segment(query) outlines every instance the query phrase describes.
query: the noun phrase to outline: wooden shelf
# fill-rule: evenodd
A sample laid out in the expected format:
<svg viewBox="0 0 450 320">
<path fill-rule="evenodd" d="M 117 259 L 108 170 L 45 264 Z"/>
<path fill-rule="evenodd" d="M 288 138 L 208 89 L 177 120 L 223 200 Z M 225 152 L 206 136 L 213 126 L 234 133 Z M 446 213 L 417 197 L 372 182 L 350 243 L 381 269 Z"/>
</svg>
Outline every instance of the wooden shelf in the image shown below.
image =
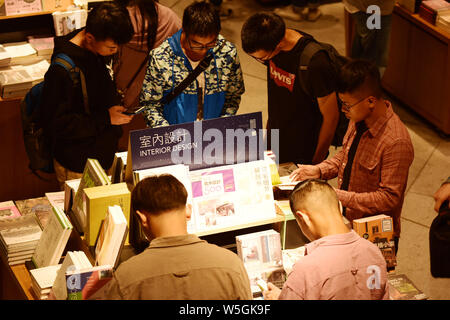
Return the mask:
<svg viewBox="0 0 450 320">
<path fill-rule="evenodd" d="M 394 9 L 392 19 L 391 38 L 388 64 L 382 80 L 383 87 L 400 101 L 423 117 L 444 134 L 450 134 L 450 34 L 442 29 L 422 19 L 418 14 L 414 14 L 397 4 Z"/>
<path fill-rule="evenodd" d="M 396 13 L 412 22 L 417 26 L 425 30 L 442 41 L 446 42 L 450 42 L 450 33 L 446 32 L 445 30 L 430 23 L 424 19 L 418 14 L 414 14 L 409 11 L 397 3 L 394 9 Z"/>
<path fill-rule="evenodd" d="M 25 18 L 34 16 L 47 15 L 54 13 L 52 12 L 60 11 L 58 10 L 54 10 L 52 11 L 45 11 L 30 13 L 25 14 L 21 14 L 6 16 L 0 16 L 0 20 L 4 20 L 21 18 Z"/>
</svg>

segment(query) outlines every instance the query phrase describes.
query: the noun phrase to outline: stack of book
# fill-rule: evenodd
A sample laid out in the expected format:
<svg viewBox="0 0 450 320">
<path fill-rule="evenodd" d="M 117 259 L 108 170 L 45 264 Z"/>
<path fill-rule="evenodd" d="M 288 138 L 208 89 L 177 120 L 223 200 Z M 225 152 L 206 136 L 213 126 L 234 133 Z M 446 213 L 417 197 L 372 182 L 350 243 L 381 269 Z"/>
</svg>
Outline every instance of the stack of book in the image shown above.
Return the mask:
<svg viewBox="0 0 450 320">
<path fill-rule="evenodd" d="M 36 50 L 27 42 L 15 42 L 13 43 L 3 43 L 3 47 L 10 56 L 11 57 L 9 65 L 11 66 L 18 65 L 29 64 L 43 59 L 38 58 Z"/>
<path fill-rule="evenodd" d="M 434 25 L 436 24 L 436 20 L 439 14 L 442 13 L 450 11 L 450 3 L 444 0 L 432 0 L 430 1 L 422 1 L 422 2 L 419 9 L 419 15 L 425 20 L 430 23 Z"/>
<path fill-rule="evenodd" d="M 33 79 L 29 73 L 23 69 L 13 69 L 10 68 L 0 71 L 0 94 L 3 99 L 9 98 L 22 97 L 32 88 L 33 84 Z"/>
<path fill-rule="evenodd" d="M 24 263 L 32 258 L 42 233 L 42 231 L 35 214 L 28 214 L 30 215 L 20 216 L 12 218 L 0 220 L 0 253 L 10 265 L 14 265 Z"/>
<path fill-rule="evenodd" d="M 253 295 L 257 296 L 261 294 L 261 287 L 257 284 L 261 279 L 265 282 L 271 282 L 280 288 L 282 287 L 286 279 L 286 274 L 283 265 L 280 234 L 274 230 L 267 230 L 259 232 L 236 236 L 237 252 L 243 262 L 250 280 L 251 287 Z"/>
<path fill-rule="evenodd" d="M 21 216 L 21 214 L 19 210 L 13 201 L 6 201 L 0 203 L 0 221 L 4 219 L 12 218 Z"/>
<path fill-rule="evenodd" d="M 0 68 L 6 67 L 10 65 L 11 57 L 10 53 L 0 44 Z"/>
<path fill-rule="evenodd" d="M 52 287 L 52 297 L 58 300 L 67 300 L 66 271 L 86 269 L 92 267 L 92 265 L 85 253 L 82 251 L 68 251 L 65 257 L 61 266 L 58 270 Z"/>
<path fill-rule="evenodd" d="M 0 71 L 0 93 L 3 98 L 23 97 L 33 86 L 42 81 L 50 65 L 48 61 L 41 58 L 41 60 L 36 62 L 24 65 L 20 65 L 4 68 Z"/>
<path fill-rule="evenodd" d="M 436 20 L 436 26 L 440 28 L 449 33 L 450 33 L 450 10 L 445 10 L 438 12 L 438 14 Z"/>
<path fill-rule="evenodd" d="M 30 274 L 32 285 L 32 291 L 36 297 L 40 300 L 48 300 L 50 292 L 56 278 L 57 272 L 61 268 L 61 264 L 59 265 L 49 266 L 47 267 L 35 269 L 30 270 Z"/>
<path fill-rule="evenodd" d="M 54 37 L 37 37 L 29 36 L 28 39 L 28 43 L 36 50 L 37 54 L 37 56 L 41 57 L 49 61 L 51 60 L 51 56 L 53 52 L 54 46 Z"/>
<path fill-rule="evenodd" d="M 397 264 L 395 252 L 395 246 L 393 238 L 393 223 L 392 218 L 386 215 L 378 215 L 374 216 L 353 220 L 353 230 L 361 236 L 377 245 L 386 260 L 387 268 L 392 270 Z"/>
<path fill-rule="evenodd" d="M 21 215 L 35 214 L 36 215 L 41 226 L 41 230 L 45 228 L 52 213 L 53 212 L 52 205 L 49 200 L 45 197 L 41 197 L 37 198 L 23 200 L 14 201 Z"/>
</svg>

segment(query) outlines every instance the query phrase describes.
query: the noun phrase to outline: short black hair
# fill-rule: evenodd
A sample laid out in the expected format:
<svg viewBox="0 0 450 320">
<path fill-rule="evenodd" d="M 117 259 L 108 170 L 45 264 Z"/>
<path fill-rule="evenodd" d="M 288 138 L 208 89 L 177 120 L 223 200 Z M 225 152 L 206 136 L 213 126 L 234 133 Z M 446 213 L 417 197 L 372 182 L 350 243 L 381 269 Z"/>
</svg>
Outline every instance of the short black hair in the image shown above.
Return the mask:
<svg viewBox="0 0 450 320">
<path fill-rule="evenodd" d="M 169 174 L 162 174 L 148 177 L 137 183 L 131 194 L 131 203 L 133 210 L 137 211 L 146 212 L 153 215 L 157 215 L 169 211 L 182 209 L 186 206 L 187 192 L 183 184 L 173 176 Z"/>
<path fill-rule="evenodd" d="M 382 95 L 382 90 L 380 73 L 378 68 L 373 62 L 360 59 L 355 59 L 348 62 L 341 68 L 338 81 L 338 92 L 343 93 L 356 94 L 360 92 L 372 95 L 379 99 Z"/>
<path fill-rule="evenodd" d="M 332 186 L 329 185 L 326 180 L 316 179 L 308 179 L 298 183 L 294 188 L 289 197 L 289 202 L 291 210 L 294 214 L 298 210 L 303 209 L 303 206 L 308 197 L 315 192 L 327 192 L 333 195 L 336 201 L 336 204 L 339 208 L 339 201 L 337 195 Z"/>
<path fill-rule="evenodd" d="M 253 53 L 257 51 L 262 50 L 269 52 L 274 50 L 284 37 L 286 31 L 286 27 L 285 23 L 281 17 L 273 13 L 256 13 L 246 20 L 241 30 L 242 49 L 247 53 Z"/>
<path fill-rule="evenodd" d="M 134 30 L 127 10 L 123 7 L 116 3 L 107 1 L 96 6 L 89 12 L 86 23 L 86 31 L 93 35 L 97 41 L 104 41 L 109 39 L 120 45 L 129 42 L 133 36 Z"/>
<path fill-rule="evenodd" d="M 182 25 L 183 32 L 187 35 L 195 35 L 205 37 L 213 35 L 218 35 L 221 29 L 221 25 L 219 13 L 209 2 L 201 1 L 196 1 L 186 7 L 183 14 Z"/>
</svg>

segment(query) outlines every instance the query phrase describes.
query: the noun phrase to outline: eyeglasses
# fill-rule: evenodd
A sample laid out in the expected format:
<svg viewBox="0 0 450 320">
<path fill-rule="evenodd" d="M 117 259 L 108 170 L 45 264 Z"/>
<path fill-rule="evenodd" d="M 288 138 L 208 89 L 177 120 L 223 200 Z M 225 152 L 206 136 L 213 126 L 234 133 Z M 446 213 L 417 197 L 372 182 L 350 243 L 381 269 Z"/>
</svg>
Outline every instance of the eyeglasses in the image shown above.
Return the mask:
<svg viewBox="0 0 450 320">
<path fill-rule="evenodd" d="M 272 53 L 273 55 L 273 50 L 270 54 L 263 58 L 256 57 L 252 56 L 253 58 L 259 62 L 264 64 L 272 58 L 273 58 Z"/>
<path fill-rule="evenodd" d="M 355 106 L 359 104 L 368 98 L 369 97 L 366 97 L 360 100 L 355 103 L 351 104 L 351 105 L 346 102 L 342 101 L 340 97 L 338 95 L 338 100 L 343 107 L 348 111 L 349 110 Z"/>
<path fill-rule="evenodd" d="M 266 63 L 270 60 L 275 56 L 274 52 L 276 51 L 276 48 L 264 57 L 256 57 L 252 55 L 251 56 L 256 60 L 261 63 L 265 64 Z"/>
<path fill-rule="evenodd" d="M 204 45 L 200 44 L 192 44 L 191 40 L 188 38 L 187 37 L 187 41 L 191 50 L 198 51 L 208 50 L 213 48 L 216 46 L 217 40 L 216 38 L 214 41 L 213 41 Z"/>
</svg>

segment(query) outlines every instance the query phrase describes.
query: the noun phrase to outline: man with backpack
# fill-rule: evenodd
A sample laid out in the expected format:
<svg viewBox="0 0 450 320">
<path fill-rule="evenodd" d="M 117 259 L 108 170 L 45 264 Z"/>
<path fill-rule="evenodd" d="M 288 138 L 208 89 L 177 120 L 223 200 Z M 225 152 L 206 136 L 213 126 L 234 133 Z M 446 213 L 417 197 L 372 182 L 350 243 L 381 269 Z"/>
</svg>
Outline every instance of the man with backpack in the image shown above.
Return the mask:
<svg viewBox="0 0 450 320">
<path fill-rule="evenodd" d="M 324 160 L 327 156 L 339 122 L 340 113 L 336 96 L 336 63 L 331 59 L 330 54 L 332 47 L 322 50 L 312 36 L 303 32 L 287 28 L 282 18 L 275 14 L 267 13 L 257 13 L 249 18 L 244 24 L 241 32 L 242 46 L 245 52 L 268 67 L 268 118 L 267 129 L 279 129 L 279 162 L 293 162 L 297 164 L 317 164 Z M 270 131 L 267 136 L 271 136 Z"/>
<path fill-rule="evenodd" d="M 55 38 L 53 58 L 58 57 L 77 67 L 69 69 L 58 63 L 52 63 L 45 76 L 42 92 L 40 119 L 44 130 L 44 135 L 52 151 L 54 168 L 59 183 L 62 188 L 65 180 L 81 177 L 87 158 L 96 158 L 106 171 L 111 167 L 121 133 L 121 125 L 129 122 L 133 117 L 121 113 L 126 109 L 119 105 L 119 98 L 106 62 L 105 57 L 112 55 L 117 51 L 118 45 L 128 42 L 133 34 L 133 28 L 127 12 L 111 1 L 100 5 L 92 10 L 88 15 L 86 27 L 80 30 L 76 30 L 65 36 Z"/>
</svg>

